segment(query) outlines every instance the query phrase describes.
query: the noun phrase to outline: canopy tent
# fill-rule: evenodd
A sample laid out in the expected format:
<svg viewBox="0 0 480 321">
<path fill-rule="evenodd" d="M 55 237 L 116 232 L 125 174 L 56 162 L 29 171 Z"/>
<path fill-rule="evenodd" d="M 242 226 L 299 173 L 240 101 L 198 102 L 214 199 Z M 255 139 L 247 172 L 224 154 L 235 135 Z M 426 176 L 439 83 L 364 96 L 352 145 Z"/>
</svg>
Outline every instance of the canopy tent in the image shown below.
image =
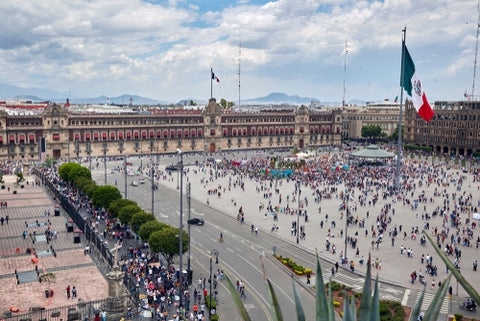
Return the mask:
<svg viewBox="0 0 480 321">
<path fill-rule="evenodd" d="M 370 145 L 365 148 L 365 149 L 355 152 L 351 154 L 352 157 L 367 158 L 379 159 L 380 158 L 390 158 L 394 157 L 394 154 L 388 152 L 381 149 L 379 149 L 379 147 L 375 145 Z"/>
</svg>

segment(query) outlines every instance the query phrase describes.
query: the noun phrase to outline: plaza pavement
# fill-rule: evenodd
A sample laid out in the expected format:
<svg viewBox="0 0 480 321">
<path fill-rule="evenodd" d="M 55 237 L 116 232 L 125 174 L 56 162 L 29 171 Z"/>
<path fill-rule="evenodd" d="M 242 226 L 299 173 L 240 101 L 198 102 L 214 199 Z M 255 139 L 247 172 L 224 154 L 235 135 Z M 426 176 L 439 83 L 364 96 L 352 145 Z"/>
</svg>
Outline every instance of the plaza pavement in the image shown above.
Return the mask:
<svg viewBox="0 0 480 321">
<path fill-rule="evenodd" d="M 421 213 L 431 213 L 438 206 L 443 206 L 443 197 L 434 197 L 434 184 L 427 188 L 424 180 L 423 188 L 416 188 L 413 198 L 409 192 L 407 197 L 412 200 L 424 192 L 428 198 L 434 198 L 434 203 L 420 203 L 416 211 L 402 203 L 391 203 L 396 213 L 392 216 L 392 223 L 387 226 L 387 231 L 395 225 L 403 227 L 393 246 L 387 232 L 384 236 L 384 240 L 378 248 L 372 248 L 371 226 L 376 226 L 376 220 L 384 204 L 393 202 L 391 198 L 384 200 L 381 196 L 376 205 L 359 207 L 350 214 L 365 221 L 365 228 L 360 228 L 356 225 L 348 226 L 348 235 L 352 236 L 357 232 L 360 257 L 354 257 L 356 250 L 348 247 L 348 258 L 356 261 L 356 272 L 364 273 L 366 269 L 358 262 L 361 255 L 366 259 L 370 253 L 374 261 L 377 257 L 382 263 L 381 269 L 373 269 L 373 275 L 378 274 L 380 279 L 408 288 L 420 290 L 422 287 L 418 280 L 411 285 L 410 273 L 416 271 L 425 271 L 425 264 L 421 265 L 420 258 L 421 254 L 433 256 L 433 263 L 438 269 L 438 276 L 433 277 L 424 272 L 427 284 L 427 291 L 434 292 L 438 287 L 438 283 L 446 278 L 446 268 L 430 244 L 424 246 L 420 245 L 421 232 L 413 241 L 410 237 L 411 227 L 417 227 L 422 231 L 425 221 L 421 217 Z M 192 198 L 204 203 L 208 200 L 210 206 L 231 216 L 236 217 L 241 206 L 245 214 L 245 228 L 249 228 L 252 223 L 263 233 L 273 233 L 282 238 L 296 243 L 296 237 L 291 235 L 291 222 L 297 219 L 295 215 L 278 213 L 278 221 L 274 221 L 267 209 L 258 210 L 260 203 L 268 205 L 268 199 L 263 198 L 263 193 L 272 193 L 272 206 L 278 205 L 278 194 L 274 193 L 275 181 L 271 189 L 269 182 L 258 182 L 245 177 L 241 180 L 246 184 L 243 191 L 238 183 L 234 188 L 233 183 L 239 177 L 229 174 L 210 181 L 210 169 L 214 173 L 216 169 L 208 168 L 204 172 L 196 166 L 186 166 L 185 182 L 190 181 Z M 320 255 L 333 262 L 341 262 L 339 255 L 345 249 L 345 238 L 339 236 L 340 230 L 345 228 L 345 220 L 340 218 L 341 213 L 338 209 L 342 202 L 337 193 L 333 193 L 331 199 L 323 199 L 319 205 L 314 202 L 313 190 L 302 185 L 301 200 L 308 199 L 308 206 L 302 208 L 307 210 L 309 222 L 305 222 L 303 217 L 300 218 L 300 225 L 305 225 L 306 237 L 299 245 L 313 252 L 318 249 Z M 474 233 L 473 246 L 469 248 L 459 245 L 462 251 L 461 264 L 461 272 L 469 282 L 475 286 L 480 282 L 480 272 L 473 272 L 472 266 L 474 260 L 480 260 L 480 250 L 475 247 L 475 241 L 479 235 L 478 225 Z M 466 175 L 467 179 L 461 187 L 461 192 L 457 191 L 457 185 L 452 182 L 447 186 L 438 189 L 446 189 L 448 193 L 472 193 L 474 206 L 479 204 L 478 182 L 474 184 L 472 176 L 454 168 L 445 171 L 453 179 Z M 277 188 L 282 196 L 282 206 L 289 204 L 290 208 L 297 209 L 299 204 L 293 201 L 295 181 L 279 180 Z M 160 183 L 177 190 L 177 172 L 172 172 L 165 180 L 161 178 Z M 325 244 L 329 227 L 334 237 L 329 237 L 330 241 L 336 245 L 336 254 L 326 251 Z M 430 220 L 430 236 L 436 226 L 441 230 L 442 218 L 438 216 Z M 400 246 L 413 249 L 413 258 L 408 258 L 405 251 L 400 255 Z M 207 190 L 219 188 L 221 186 L 221 197 L 208 195 Z M 161 158 L 161 167 L 171 164 L 173 159 Z M 468 296 L 460 285 L 458 289 L 458 296 Z M 265 185 L 266 191 L 257 192 L 255 188 Z M 273 223 L 280 227 L 275 233 L 271 231 Z M 407 160 L 409 165 L 416 166 L 416 160 Z M 344 184 L 336 185 L 339 191 L 345 189 Z M 411 178 L 417 185 L 422 178 Z M 355 199 L 361 194 L 355 188 Z M 336 228 L 330 227 L 333 219 L 336 223 Z M 465 223 L 466 214 L 462 214 L 462 222 Z M 407 238 L 403 239 L 403 231 L 407 231 Z M 369 235 L 365 237 L 365 229 L 369 229 Z M 319 227 L 322 219 L 324 223 L 323 229 Z M 232 184 L 230 189 L 227 187 L 231 178 Z M 325 214 L 328 214 L 328 223 L 325 222 Z M 455 280 L 452 285 L 456 294 Z M 431 289 L 432 279 L 436 285 Z M 318 211 L 320 205 L 322 209 L 320 215 Z M 188 164 L 188 160 L 184 158 L 184 163 Z M 287 195 L 291 196 L 287 204 Z M 322 185 L 322 189 L 330 186 Z M 367 202 L 372 199 L 370 194 Z M 426 212 L 422 211 L 425 204 Z M 207 223 L 209 217 L 204 217 Z M 369 210 L 369 217 L 365 216 Z M 356 201 L 351 200 L 350 205 Z M 252 239 L 256 236 L 252 233 Z"/>
<path fill-rule="evenodd" d="M 21 188 L 15 184 L 16 176 L 3 176 L 7 187 L 0 190 L 0 201 L 7 201 L 8 208 L 0 208 L 0 217 L 9 216 L 9 222 L 0 226 L 0 314 L 14 306 L 22 312 L 34 306 L 43 306 L 47 308 L 52 308 L 77 303 L 80 298 L 86 301 L 97 300 L 107 297 L 108 289 L 106 280 L 89 255 L 84 255 L 83 243 L 75 244 L 73 240 L 73 233 L 67 233 L 66 226 L 67 214 L 62 211 L 60 216 L 54 216 L 54 203 L 43 187 L 34 185 L 34 177 L 26 176 L 28 183 Z M 57 256 L 38 256 L 38 267 L 39 271 L 53 272 L 56 276 L 56 281 L 49 286 L 54 291 L 53 298 L 46 299 L 45 292 L 49 287 L 48 283 L 41 283 L 37 281 L 18 284 L 15 274 L 15 270 L 20 274 L 24 272 L 35 272 L 35 265 L 31 260 L 33 256 L 26 253 L 27 248 L 34 248 L 38 254 L 48 250 L 52 253 L 50 246 L 55 250 Z M 34 243 L 31 237 L 24 239 L 22 233 L 27 230 L 30 235 L 35 231 L 37 236 L 45 235 L 45 226 L 41 224 L 50 222 L 51 231 L 57 231 L 57 238 L 49 242 L 38 240 Z M 66 290 L 68 285 L 77 287 L 77 299 L 67 299 Z M 45 211 L 50 211 L 50 216 L 45 216 Z M 26 228 L 26 223 L 33 225 Z M 37 222 L 42 226 L 35 226 Z M 17 194 L 12 194 L 15 189 Z"/>
</svg>

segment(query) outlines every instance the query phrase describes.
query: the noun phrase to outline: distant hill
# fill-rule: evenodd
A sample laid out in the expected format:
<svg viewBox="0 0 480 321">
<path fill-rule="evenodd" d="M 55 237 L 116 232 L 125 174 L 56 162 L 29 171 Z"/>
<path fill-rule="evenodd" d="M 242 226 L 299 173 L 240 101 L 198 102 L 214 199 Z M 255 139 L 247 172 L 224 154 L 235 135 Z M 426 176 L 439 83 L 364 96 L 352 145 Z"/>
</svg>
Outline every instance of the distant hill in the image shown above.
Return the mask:
<svg viewBox="0 0 480 321">
<path fill-rule="evenodd" d="M 33 87 L 20 87 L 4 84 L 0 84 L 0 98 L 5 99 L 9 98 L 11 99 L 16 97 L 25 96 L 34 96 L 42 100 L 50 100 L 44 98 L 53 97 L 59 97 L 63 96 L 61 93 L 54 91 L 46 89 Z"/>
<path fill-rule="evenodd" d="M 121 105 L 130 105 L 130 97 L 132 97 L 132 105 L 144 105 L 171 104 L 171 102 L 158 100 L 153 99 L 135 95 L 124 94 L 124 95 L 113 97 L 108 97 L 103 95 L 101 96 L 90 98 L 73 98 L 75 97 L 70 98 L 70 103 L 75 104 L 106 104 L 108 98 L 110 104 Z"/>
<path fill-rule="evenodd" d="M 299 95 L 294 95 L 290 96 L 284 93 L 272 93 L 268 95 L 263 97 L 244 100 L 243 102 L 251 104 L 259 103 L 268 104 L 278 104 L 280 103 L 296 105 L 309 105 L 313 101 L 318 101 L 318 98 L 303 97 L 297 96 Z"/>
</svg>

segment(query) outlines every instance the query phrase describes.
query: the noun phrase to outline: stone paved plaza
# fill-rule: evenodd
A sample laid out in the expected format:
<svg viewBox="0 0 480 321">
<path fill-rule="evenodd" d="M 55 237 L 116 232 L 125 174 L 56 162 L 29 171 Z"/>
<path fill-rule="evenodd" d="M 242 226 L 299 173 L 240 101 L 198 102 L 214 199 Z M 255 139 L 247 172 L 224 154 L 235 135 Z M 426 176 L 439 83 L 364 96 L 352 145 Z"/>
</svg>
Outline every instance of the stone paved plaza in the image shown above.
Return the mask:
<svg viewBox="0 0 480 321">
<path fill-rule="evenodd" d="M 0 226 L 0 312 L 9 310 L 11 306 L 23 311 L 33 306 L 43 306 L 47 308 L 53 308 L 76 303 L 79 298 L 87 301 L 105 298 L 108 293 L 107 282 L 89 255 L 84 255 L 83 243 L 74 243 L 74 233 L 67 233 L 66 226 L 67 214 L 62 211 L 60 216 L 54 216 L 54 203 L 43 187 L 34 186 L 34 178 L 27 176 L 28 184 L 24 184 L 24 189 L 17 186 L 15 182 L 16 176 L 3 176 L 6 183 L 6 189 L 0 189 L 0 201 L 7 201 L 7 207 L 0 208 L 0 217 L 4 217 L 4 224 Z M 52 283 L 50 287 L 54 292 L 53 298 L 46 299 L 45 292 L 50 286 L 46 283 L 41 283 L 37 281 L 17 284 L 15 269 L 18 274 L 29 271 L 34 271 L 37 264 L 39 271 L 51 272 L 56 275 L 56 283 Z M 78 295 L 77 299 L 67 299 L 66 292 L 67 285 L 76 286 Z M 49 224 L 52 231 L 56 231 L 57 238 L 47 242 L 44 237 L 45 229 Z M 32 262 L 33 255 L 27 253 L 27 248 L 34 249 L 38 255 L 38 264 Z M 34 230 L 37 237 L 28 236 L 24 239 L 23 234 L 24 230 L 33 236 Z M 52 247 L 55 251 L 56 257 L 52 255 Z M 5 219 L 8 214 L 8 225 Z M 17 194 L 12 194 L 15 189 Z"/>
<path fill-rule="evenodd" d="M 352 209 L 351 215 L 365 221 L 365 227 L 361 228 L 356 225 L 348 226 L 348 235 L 353 236 L 358 232 L 359 257 L 355 257 L 356 251 L 349 244 L 347 256 L 356 262 L 356 271 L 365 272 L 365 265 L 358 264 L 361 256 L 367 258 L 370 252 L 373 260 L 378 259 L 381 263 L 381 269 L 373 269 L 374 275 L 378 274 L 381 279 L 409 288 L 418 289 L 422 287 L 418 280 L 412 285 L 410 275 L 413 271 L 422 272 L 425 277 L 428 291 L 435 291 L 438 287 L 438 283 L 447 277 L 445 266 L 429 244 L 421 246 L 420 239 L 425 222 L 429 222 L 431 228 L 426 231 L 432 236 L 435 228 L 442 229 L 442 217 L 436 216 L 428 221 L 421 218 L 423 213 L 432 213 L 435 208 L 443 206 L 444 196 L 434 196 L 435 189 L 459 195 L 473 195 L 473 205 L 477 206 L 480 199 L 479 182 L 473 183 L 473 176 L 462 172 L 462 170 L 444 166 L 443 185 L 432 184 L 427 188 L 427 175 L 413 175 L 407 179 L 410 184 L 416 184 L 416 188 L 407 194 L 406 199 L 412 201 L 410 205 L 388 198 L 384 200 L 381 196 L 383 189 L 378 190 L 380 196 L 376 205 L 367 205 L 373 194 L 368 195 L 366 206 L 360 206 L 358 200 L 359 191 L 355 188 L 354 195 L 349 202 L 350 207 L 356 206 L 356 210 Z M 216 180 L 214 166 L 203 169 L 197 166 L 187 166 L 186 180 L 192 183 L 192 197 L 204 203 L 208 201 L 210 206 L 236 218 L 241 206 L 245 214 L 246 229 L 253 223 L 263 233 L 273 233 L 292 242 L 296 242 L 296 237 L 291 235 L 291 225 L 297 216 L 278 212 L 278 221 L 274 221 L 270 212 L 264 208 L 259 210 L 260 203 L 267 205 L 270 199 L 272 206 L 284 207 L 288 204 L 291 209 L 298 209 L 298 203 L 292 200 L 295 195 L 295 181 L 278 180 L 279 194 L 274 192 L 275 182 L 260 182 L 246 177 L 240 178 L 230 172 Z M 319 250 L 320 255 L 334 262 L 341 262 L 339 254 L 345 249 L 345 238 L 341 236 L 341 230 L 345 231 L 345 219 L 340 218 L 343 211 L 338 210 L 342 202 L 338 194 L 346 188 L 343 184 L 338 184 L 336 192 L 331 193 L 331 199 L 324 199 L 319 203 L 314 202 L 314 189 L 303 185 L 301 197 L 303 203 L 306 197 L 309 205 L 302 208 L 307 211 L 309 221 L 305 222 L 304 217 L 300 217 L 300 224 L 305 226 L 306 238 L 300 241 L 300 245 L 312 251 Z M 480 249 L 476 248 L 475 241 L 480 234 L 477 225 L 470 247 L 457 245 L 462 252 L 460 264 L 462 274 L 475 286 L 480 280 L 480 272 L 473 272 L 473 260 L 480 260 Z M 382 244 L 372 247 L 372 225 L 377 231 L 377 219 L 383 206 L 388 203 L 395 209 L 395 214 L 389 213 L 392 221 L 387 227 Z M 421 254 L 433 256 L 433 265 L 437 265 L 438 275 L 433 277 L 426 273 L 425 264 L 421 264 Z M 178 172 L 173 172 L 164 179 L 159 182 L 176 190 Z M 395 226 L 403 228 L 393 246 L 388 231 Z M 424 203 L 419 203 L 416 209 L 412 207 L 413 199 L 418 198 L 421 193 L 425 193 L 428 201 Z M 336 246 L 336 254 L 326 250 L 326 239 Z M 465 219 L 472 216 L 473 212 L 462 213 L 462 228 L 466 227 Z M 161 166 L 172 164 L 176 159 L 161 158 Z M 413 250 L 413 257 L 407 257 L 405 250 L 401 255 L 401 246 Z M 419 166 L 418 160 L 407 160 L 407 165 L 415 168 Z M 209 195 L 207 191 L 213 189 L 221 190 L 221 196 Z M 416 227 L 420 230 L 415 240 L 411 236 L 411 230 Z M 319 182 L 321 190 L 332 186 Z M 466 296 L 464 290 L 459 286 L 459 296 Z M 264 193 L 272 193 L 272 198 L 264 199 Z M 279 226 L 278 230 L 273 232 L 271 227 L 275 224 Z M 457 184 L 460 177 L 465 177 L 462 185 Z M 244 183 L 244 189 L 240 188 L 237 179 Z M 184 156 L 184 164 L 193 163 Z M 450 196 L 450 211 L 454 208 Z M 403 238 L 403 231 L 407 231 L 407 237 Z M 451 282 L 455 293 L 455 281 Z M 237 154 L 239 160 L 245 155 Z M 324 224 L 323 228 L 319 227 L 322 220 Z M 332 220 L 336 223 L 334 228 L 331 224 Z M 278 204 L 281 193 L 282 203 Z M 449 256 L 452 262 L 456 258 Z M 329 228 L 331 237 L 327 236 Z M 467 236 L 460 232 L 461 237 Z M 208 215 L 205 219 L 208 225 Z M 435 284 L 432 290 L 432 280 Z M 366 228 L 369 233 L 365 236 Z"/>
</svg>

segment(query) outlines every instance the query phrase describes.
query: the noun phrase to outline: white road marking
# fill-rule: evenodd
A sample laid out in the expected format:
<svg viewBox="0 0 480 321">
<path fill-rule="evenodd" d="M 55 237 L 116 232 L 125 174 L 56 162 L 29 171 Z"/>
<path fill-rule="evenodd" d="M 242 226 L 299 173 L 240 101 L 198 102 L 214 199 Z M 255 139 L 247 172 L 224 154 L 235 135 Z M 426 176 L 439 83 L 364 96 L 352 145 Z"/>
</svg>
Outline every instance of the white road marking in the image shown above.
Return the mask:
<svg viewBox="0 0 480 321">
<path fill-rule="evenodd" d="M 408 301 L 409 296 L 411 291 L 410 289 L 406 289 L 401 303 L 402 306 L 406 306 L 406 305 Z"/>
</svg>

